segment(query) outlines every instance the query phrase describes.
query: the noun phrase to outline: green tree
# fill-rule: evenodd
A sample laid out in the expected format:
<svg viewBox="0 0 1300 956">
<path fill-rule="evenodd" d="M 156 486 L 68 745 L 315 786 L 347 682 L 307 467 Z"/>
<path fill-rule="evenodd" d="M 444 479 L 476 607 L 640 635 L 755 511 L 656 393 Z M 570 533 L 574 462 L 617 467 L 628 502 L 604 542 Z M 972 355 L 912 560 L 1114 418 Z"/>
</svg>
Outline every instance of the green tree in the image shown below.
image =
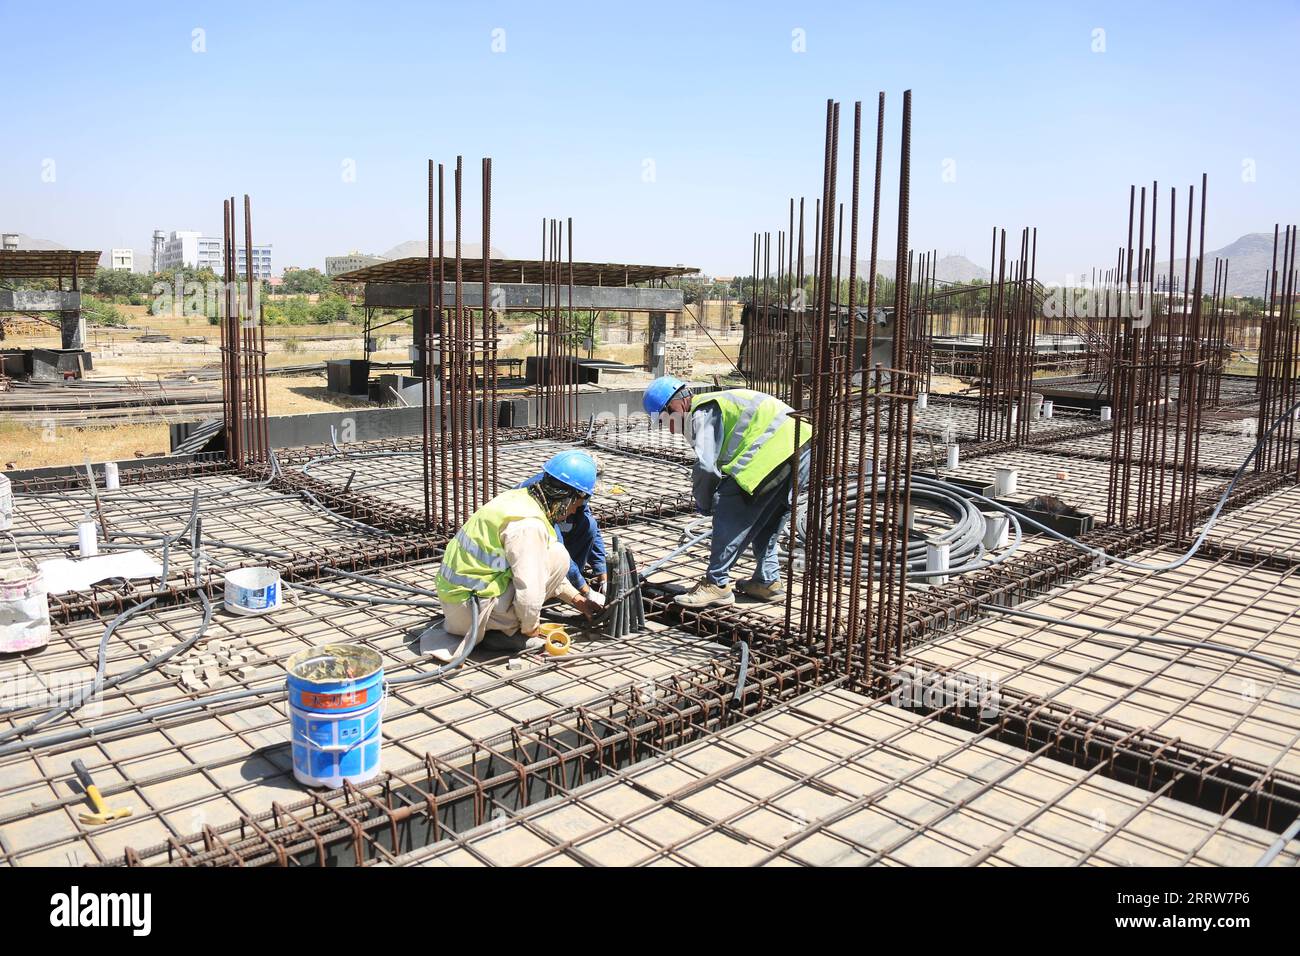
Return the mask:
<svg viewBox="0 0 1300 956">
<path fill-rule="evenodd" d="M 340 323 L 349 322 L 351 318 L 351 306 L 347 299 L 340 295 L 332 294 L 323 297 L 311 310 L 313 321 L 318 324 Z"/>
<path fill-rule="evenodd" d="M 289 269 L 284 272 L 283 279 L 280 290 L 287 294 L 327 294 L 333 289 L 333 283 L 317 269 L 313 268 L 306 269 Z"/>
<path fill-rule="evenodd" d="M 87 296 L 83 299 L 82 309 L 90 326 L 122 328 L 127 326 L 128 322 L 127 317 L 124 313 L 111 303 L 98 298 Z"/>
<path fill-rule="evenodd" d="M 269 304 L 266 309 L 266 316 L 268 324 L 304 325 L 313 321 L 312 306 L 304 296 L 293 296 L 282 302 Z"/>
</svg>

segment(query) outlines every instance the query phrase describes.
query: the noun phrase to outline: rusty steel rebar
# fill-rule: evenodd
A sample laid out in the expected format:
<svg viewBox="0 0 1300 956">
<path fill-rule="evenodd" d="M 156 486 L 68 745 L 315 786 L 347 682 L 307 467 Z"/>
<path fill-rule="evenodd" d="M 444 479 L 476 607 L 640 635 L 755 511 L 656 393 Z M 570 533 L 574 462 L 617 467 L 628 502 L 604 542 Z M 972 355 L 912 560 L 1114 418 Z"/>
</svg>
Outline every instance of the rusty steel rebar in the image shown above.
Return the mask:
<svg viewBox="0 0 1300 956">
<path fill-rule="evenodd" d="M 1176 188 L 1169 189 L 1169 274 L 1161 282 L 1156 275 L 1159 223 L 1158 183 L 1148 188 L 1131 186 L 1128 237 L 1121 250 L 1113 287 L 1108 287 L 1102 319 L 1109 324 L 1111 347 L 1107 375 L 1113 412 L 1107 506 L 1108 523 L 1152 530 L 1155 543 L 1186 537 L 1192 529 L 1198 492 L 1198 469 L 1202 411 L 1215 397 L 1214 370 L 1223 360 L 1218 318 L 1212 303 L 1208 320 L 1204 314 L 1204 250 L 1208 178 L 1203 174 L 1200 191 L 1198 251 L 1193 256 L 1193 237 L 1197 235 L 1196 187 L 1188 187 L 1182 282 L 1177 275 L 1176 250 L 1178 197 Z M 1216 267 L 1215 289 L 1221 280 Z"/>
<path fill-rule="evenodd" d="M 798 453 L 791 460 L 791 501 L 798 520 L 792 536 L 792 552 L 802 545 L 802 577 L 795 577 L 796 559 L 786 565 L 785 631 L 808 647 L 842 661 L 845 672 L 858 679 L 887 665 L 899 652 L 904 626 L 913 410 L 923 359 L 909 341 L 907 319 L 896 324 L 893 366 L 871 365 L 871 314 L 876 300 L 875 256 L 878 242 L 884 130 L 884 94 L 878 100 L 877 143 L 872 215 L 872 274 L 866 277 L 867 329 L 860 333 L 857 255 L 861 213 L 861 105 L 855 103 L 847 204 L 838 198 L 840 105 L 831 99 L 826 106 L 822 192 L 817 204 L 808 314 L 779 305 L 756 312 L 768 330 L 787 336 L 791 374 L 789 396 L 799 428 L 811 430 L 807 484 L 796 482 Z M 908 316 L 907 239 L 911 93 L 905 94 L 900 173 L 900 277 L 894 288 L 896 314 Z M 765 370 L 761 336 L 754 339 L 752 380 L 762 383 L 779 370 L 773 359 Z M 763 262 L 761 236 L 754 234 L 755 281 Z M 796 239 L 791 202 L 790 251 L 802 245 L 802 222 Z M 803 287 L 791 260 L 790 276 L 785 281 Z M 849 259 L 847 288 L 842 274 L 845 244 Z M 778 237 L 778 260 L 784 261 L 785 246 Z M 753 289 L 761 307 L 763 300 L 756 280 Z"/>
<path fill-rule="evenodd" d="M 452 175 L 452 241 L 454 249 L 449 271 L 447 262 L 445 164 L 428 161 L 427 172 L 427 311 L 419 347 L 423 351 L 421 390 L 424 402 L 421 435 L 424 519 L 426 530 L 449 534 L 462 525 L 475 510 L 498 493 L 498 383 L 496 369 L 498 333 L 491 283 L 491 159 L 483 157 L 481 190 L 482 270 L 478 315 L 467 305 L 463 244 L 464 210 L 464 161 L 459 155 Z M 446 285 L 452 283 L 450 310 Z"/>
<path fill-rule="evenodd" d="M 240 470 L 259 470 L 269 467 L 270 460 L 264 317 L 254 285 L 251 198 L 244 194 L 245 294 L 241 296 L 239 288 L 240 272 L 237 250 L 238 236 L 238 207 L 234 196 L 223 200 L 222 287 L 218 317 L 220 331 L 223 431 L 227 459 Z"/>
</svg>

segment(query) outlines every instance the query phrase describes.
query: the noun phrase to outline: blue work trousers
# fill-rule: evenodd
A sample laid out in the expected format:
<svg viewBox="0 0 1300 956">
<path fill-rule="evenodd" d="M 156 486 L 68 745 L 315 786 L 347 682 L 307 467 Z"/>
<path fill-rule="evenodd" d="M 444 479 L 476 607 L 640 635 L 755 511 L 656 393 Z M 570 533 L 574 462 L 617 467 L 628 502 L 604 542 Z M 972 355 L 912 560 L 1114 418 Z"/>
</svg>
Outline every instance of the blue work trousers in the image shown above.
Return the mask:
<svg viewBox="0 0 1300 956">
<path fill-rule="evenodd" d="M 790 517 L 790 466 L 787 461 L 765 480 L 754 495 L 747 495 L 731 477 L 723 478 L 713 500 L 713 529 L 709 567 L 706 576 L 709 581 L 721 587 L 729 583 L 729 571 L 747 547 L 751 547 L 756 565 L 755 580 L 769 585 L 779 579 L 778 541 Z M 811 448 L 805 445 L 799 457 L 799 483 L 801 498 L 808 481 Z"/>
</svg>

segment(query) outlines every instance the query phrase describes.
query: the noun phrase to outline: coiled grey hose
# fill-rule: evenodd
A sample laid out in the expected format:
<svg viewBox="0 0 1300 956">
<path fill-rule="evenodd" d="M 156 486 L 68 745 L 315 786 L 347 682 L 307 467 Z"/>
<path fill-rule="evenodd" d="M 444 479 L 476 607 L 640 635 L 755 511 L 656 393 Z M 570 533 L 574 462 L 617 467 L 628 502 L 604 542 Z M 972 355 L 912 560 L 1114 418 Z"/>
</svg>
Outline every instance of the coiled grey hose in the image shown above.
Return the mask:
<svg viewBox="0 0 1300 956">
<path fill-rule="evenodd" d="M 909 542 L 908 559 L 908 578 L 919 578 L 961 574 L 997 565 L 1013 556 L 1022 542 L 1023 534 L 1017 515 L 1009 511 L 1009 525 L 1015 535 L 1005 550 L 992 560 L 984 560 L 983 538 L 986 526 L 985 518 L 981 511 L 943 488 L 931 487 L 932 480 L 913 475 L 913 504 L 924 502 L 954 518 L 954 527 L 928 540 L 950 544 L 950 568 L 945 571 L 925 571 L 927 541 Z M 694 519 L 685 526 L 681 544 L 645 568 L 641 575 L 646 577 L 712 536 L 711 519 L 707 516 Z M 806 508 L 801 508 L 795 520 L 796 542 L 803 542 L 806 537 Z M 846 578 L 862 575 L 864 567 L 850 564 L 843 571 Z M 853 515 L 862 500 L 859 496 L 850 506 L 848 513 Z M 796 561 L 801 560 L 803 546 L 796 544 Z M 782 547 L 778 552 L 783 561 L 788 560 L 788 552 Z M 879 544 L 873 548 L 879 568 Z M 857 491 L 855 482 L 850 488 L 856 497 Z"/>
<path fill-rule="evenodd" d="M 972 503 L 954 492 L 957 487 L 920 475 L 913 474 L 909 507 L 925 506 L 946 515 L 954 522 L 946 531 L 923 538 L 909 538 L 906 555 L 907 577 L 913 579 L 958 575 L 995 566 L 1013 557 L 1019 549 L 1023 536 L 1018 514 L 1007 509 L 1009 528 L 1013 531 L 1012 541 L 995 558 L 985 559 L 984 539 L 987 523 L 983 512 Z M 949 548 L 949 567 L 945 570 L 926 570 L 928 546 L 932 544 L 947 544 Z M 854 481 L 847 488 L 850 497 L 845 504 L 846 528 L 869 495 L 861 492 Z M 796 517 L 796 553 L 807 548 L 807 509 L 802 507 Z M 881 543 L 875 542 L 869 546 L 870 556 L 864 554 L 863 561 L 873 560 L 877 571 L 881 565 Z M 865 566 L 847 562 L 842 573 L 847 580 L 862 575 Z M 827 515 L 841 503 L 833 498 L 826 503 Z M 825 545 L 828 549 L 833 544 L 828 530 Z"/>
</svg>

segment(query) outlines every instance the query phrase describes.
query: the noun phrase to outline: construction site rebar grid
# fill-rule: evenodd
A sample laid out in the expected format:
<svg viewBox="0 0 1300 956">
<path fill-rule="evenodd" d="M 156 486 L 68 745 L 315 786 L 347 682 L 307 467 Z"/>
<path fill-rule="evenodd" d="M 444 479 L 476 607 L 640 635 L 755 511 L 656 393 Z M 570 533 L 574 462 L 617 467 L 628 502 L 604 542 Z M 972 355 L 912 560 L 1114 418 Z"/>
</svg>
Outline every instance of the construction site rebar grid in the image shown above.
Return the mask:
<svg viewBox="0 0 1300 956">
<path fill-rule="evenodd" d="M 1042 748 L 1027 751 L 999 739 L 994 726 L 975 733 L 943 724 L 938 715 L 857 694 L 832 684 L 662 755 L 610 773 L 506 820 L 402 855 L 395 862 L 401 866 L 668 865 L 1170 865 L 1178 863 L 1250 865 L 1274 842 L 1271 832 L 1114 779 L 1103 773 L 1104 763 L 1088 767 L 1041 758 Z M 1298 856 L 1290 852 L 1278 865 L 1292 865 Z"/>
</svg>

